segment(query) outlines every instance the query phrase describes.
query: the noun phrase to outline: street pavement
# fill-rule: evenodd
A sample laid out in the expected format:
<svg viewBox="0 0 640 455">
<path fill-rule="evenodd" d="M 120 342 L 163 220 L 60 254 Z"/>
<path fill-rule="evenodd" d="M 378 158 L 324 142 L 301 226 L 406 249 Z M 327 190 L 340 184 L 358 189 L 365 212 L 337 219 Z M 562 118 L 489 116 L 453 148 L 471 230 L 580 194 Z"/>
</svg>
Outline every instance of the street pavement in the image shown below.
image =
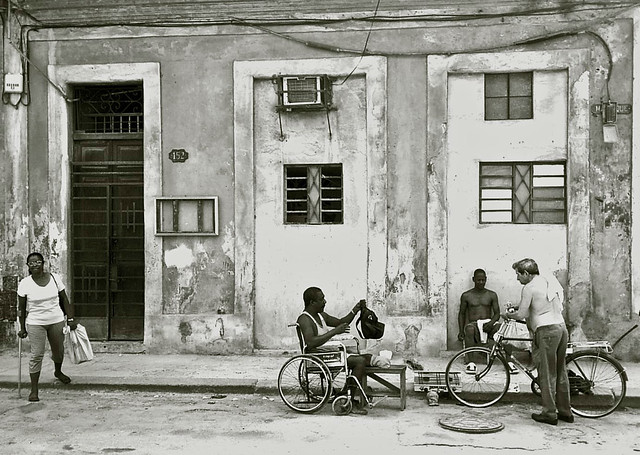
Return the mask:
<svg viewBox="0 0 640 455">
<path fill-rule="evenodd" d="M 231 393 L 277 395 L 277 380 L 280 367 L 296 352 L 259 351 L 250 355 L 227 355 L 221 356 L 186 354 L 161 355 L 147 354 L 143 352 L 132 354 L 96 352 L 93 361 L 77 364 L 66 361 L 63 366 L 63 372 L 72 378 L 72 382 L 65 386 L 53 377 L 53 363 L 46 353 L 40 381 L 41 388 L 60 388 L 173 392 Z M 18 365 L 21 364 L 21 388 L 23 397 L 28 396 L 29 380 L 28 366 L 29 352 L 23 352 L 21 363 L 16 352 L 2 351 L 0 355 L 0 388 L 17 390 L 19 380 Z M 623 406 L 640 408 L 640 363 L 622 362 L 628 374 L 627 393 Z M 512 382 L 519 384 L 519 392 L 506 395 L 514 402 L 536 402 L 537 398 L 530 392 L 530 381 L 523 373 L 512 376 Z M 447 352 L 437 357 L 416 359 L 425 371 L 444 372 L 447 363 L 453 352 Z M 407 367 L 407 408 L 413 399 L 424 399 L 425 392 L 414 392 L 414 372 Z M 404 359 L 392 357 L 392 364 L 404 364 Z"/>
</svg>

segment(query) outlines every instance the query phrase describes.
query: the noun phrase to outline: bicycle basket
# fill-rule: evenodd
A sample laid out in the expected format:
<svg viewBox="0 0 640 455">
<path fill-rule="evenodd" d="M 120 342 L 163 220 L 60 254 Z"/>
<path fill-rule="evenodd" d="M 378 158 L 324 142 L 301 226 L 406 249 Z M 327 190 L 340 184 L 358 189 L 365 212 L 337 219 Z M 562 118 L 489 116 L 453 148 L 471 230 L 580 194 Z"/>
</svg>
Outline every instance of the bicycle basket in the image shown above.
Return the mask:
<svg viewBox="0 0 640 455">
<path fill-rule="evenodd" d="M 527 328 L 526 325 L 512 319 L 503 323 L 496 335 L 499 333 L 503 343 L 509 345 L 519 350 L 531 350 L 531 337 Z M 511 340 L 504 338 L 512 338 Z"/>
</svg>

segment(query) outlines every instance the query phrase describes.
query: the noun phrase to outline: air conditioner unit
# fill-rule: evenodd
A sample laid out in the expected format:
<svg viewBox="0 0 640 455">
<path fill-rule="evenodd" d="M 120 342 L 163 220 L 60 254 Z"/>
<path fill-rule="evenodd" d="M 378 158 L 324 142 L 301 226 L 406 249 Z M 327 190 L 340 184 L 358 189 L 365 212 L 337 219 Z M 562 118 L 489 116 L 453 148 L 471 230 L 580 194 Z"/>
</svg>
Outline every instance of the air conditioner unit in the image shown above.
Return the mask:
<svg viewBox="0 0 640 455">
<path fill-rule="evenodd" d="M 331 86 L 331 82 L 327 76 L 282 76 L 278 78 L 279 109 L 283 110 L 304 109 L 327 109 L 331 107 L 332 93 Z"/>
</svg>

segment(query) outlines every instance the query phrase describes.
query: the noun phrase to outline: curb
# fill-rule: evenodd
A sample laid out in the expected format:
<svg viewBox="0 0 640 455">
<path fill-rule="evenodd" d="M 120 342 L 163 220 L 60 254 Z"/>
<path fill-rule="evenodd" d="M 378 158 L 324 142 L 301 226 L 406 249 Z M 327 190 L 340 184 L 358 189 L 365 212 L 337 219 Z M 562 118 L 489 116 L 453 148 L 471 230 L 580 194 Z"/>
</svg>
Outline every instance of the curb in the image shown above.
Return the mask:
<svg viewBox="0 0 640 455">
<path fill-rule="evenodd" d="M 98 380 L 94 378 L 76 376 L 70 384 L 64 385 L 57 381 L 44 381 L 39 384 L 41 389 L 57 389 L 119 391 L 155 392 L 166 393 L 215 393 L 279 395 L 277 384 L 269 380 L 247 379 L 225 379 L 217 378 L 207 379 L 205 384 L 202 379 L 187 379 L 183 378 L 176 382 L 170 378 L 162 380 L 156 378 L 146 381 L 139 378 L 134 381 L 127 378 L 102 378 Z M 530 392 L 520 392 L 518 393 L 509 393 L 499 402 L 505 404 L 526 403 L 539 404 L 539 397 Z M 632 395 L 626 395 L 619 408 L 640 408 L 640 396 Z M 427 401 L 426 392 L 416 391 L 411 387 L 407 387 L 407 396 L 422 401 Z M 0 389 L 17 389 L 17 380 L 0 379 Z M 455 400 L 448 396 L 448 392 L 440 392 L 440 402 L 454 405 L 458 404 Z M 28 380 L 21 385 L 26 391 L 30 385 Z"/>
<path fill-rule="evenodd" d="M 98 380 L 76 376 L 71 383 L 64 385 L 57 381 L 47 382 L 40 382 L 39 389 L 55 389 L 62 388 L 76 390 L 140 391 L 153 392 L 198 393 L 222 393 L 245 394 L 263 393 L 269 388 L 258 386 L 259 380 L 239 379 L 215 379 L 203 384 L 202 380 L 192 381 L 181 379 L 179 383 L 170 379 L 164 380 L 154 379 L 148 382 L 139 380 L 133 381 L 122 378 L 112 378 Z M 0 389 L 17 389 L 18 384 L 14 381 L 0 380 Z M 29 380 L 22 384 L 22 389 L 29 389 Z M 275 387 L 270 390 L 278 392 Z"/>
</svg>

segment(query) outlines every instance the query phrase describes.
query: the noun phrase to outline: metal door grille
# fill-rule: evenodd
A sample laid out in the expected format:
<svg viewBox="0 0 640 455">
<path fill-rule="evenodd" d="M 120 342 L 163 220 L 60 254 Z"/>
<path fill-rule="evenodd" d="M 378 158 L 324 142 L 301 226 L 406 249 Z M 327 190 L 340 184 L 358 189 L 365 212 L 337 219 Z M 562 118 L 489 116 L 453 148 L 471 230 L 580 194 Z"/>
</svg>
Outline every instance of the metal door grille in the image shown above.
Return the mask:
<svg viewBox="0 0 640 455">
<path fill-rule="evenodd" d="M 92 327 L 93 338 L 113 340 L 141 340 L 143 336 L 144 306 L 144 229 L 142 141 L 112 140 L 102 141 L 77 141 L 74 145 L 72 165 L 72 232 L 73 296 L 77 316 Z"/>
<path fill-rule="evenodd" d="M 75 108 L 76 132 L 93 133 L 139 133 L 143 131 L 143 86 L 135 85 L 129 86 L 93 85 L 75 88 Z"/>
</svg>

